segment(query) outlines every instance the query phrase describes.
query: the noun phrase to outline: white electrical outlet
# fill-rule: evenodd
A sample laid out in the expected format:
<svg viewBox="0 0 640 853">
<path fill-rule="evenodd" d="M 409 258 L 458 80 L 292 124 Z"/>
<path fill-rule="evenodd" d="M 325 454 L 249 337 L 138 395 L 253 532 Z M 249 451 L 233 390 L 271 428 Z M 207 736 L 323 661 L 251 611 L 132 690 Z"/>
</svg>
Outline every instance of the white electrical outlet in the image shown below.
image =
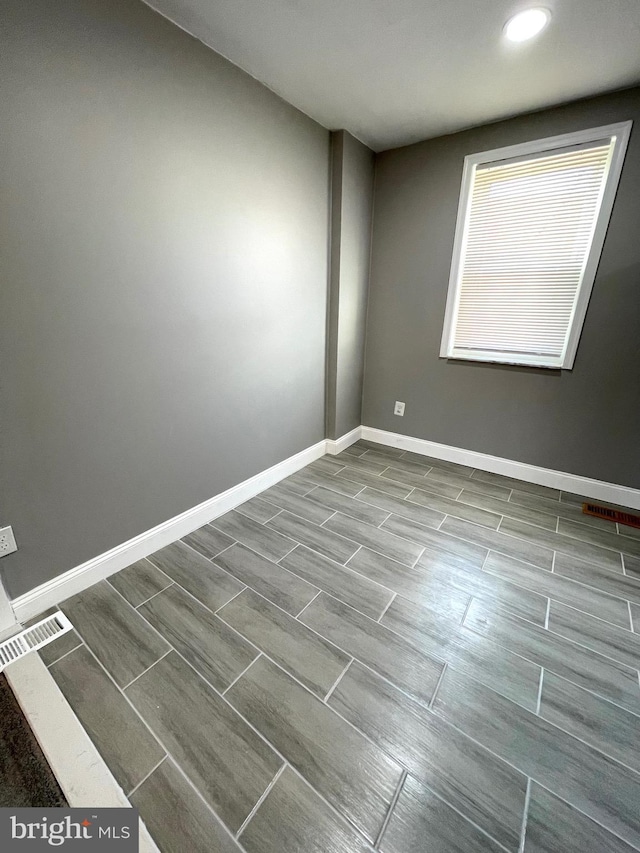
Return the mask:
<svg viewBox="0 0 640 853">
<path fill-rule="evenodd" d="M 11 526 L 0 528 L 0 558 L 18 550 L 13 532 Z"/>
<path fill-rule="evenodd" d="M 396 401 L 394 408 L 394 415 L 404 416 L 405 410 L 405 402 Z"/>
</svg>

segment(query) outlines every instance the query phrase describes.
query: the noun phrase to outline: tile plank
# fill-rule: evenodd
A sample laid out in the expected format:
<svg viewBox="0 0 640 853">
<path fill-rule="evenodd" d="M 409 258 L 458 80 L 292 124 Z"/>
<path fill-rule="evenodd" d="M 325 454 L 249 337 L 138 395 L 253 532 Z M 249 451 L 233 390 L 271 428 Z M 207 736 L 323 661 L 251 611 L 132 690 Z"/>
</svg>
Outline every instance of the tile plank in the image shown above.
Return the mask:
<svg viewBox="0 0 640 853">
<path fill-rule="evenodd" d="M 373 582 L 354 571 L 300 545 L 281 561 L 280 565 L 307 581 L 317 584 L 319 588 L 375 619 L 381 615 L 393 596 L 393 592 L 382 584 Z"/>
<path fill-rule="evenodd" d="M 526 781 L 524 777 L 423 706 L 415 702 L 359 664 L 352 664 L 328 703 L 408 769 L 410 773 L 511 850 L 517 850 L 525 798 Z"/>
<path fill-rule="evenodd" d="M 304 496 L 294 494 L 276 484 L 261 495 L 267 500 L 279 508 L 319 525 L 328 519 L 332 514 L 334 510 L 320 505 Z M 314 487 L 309 496 L 315 493 L 318 489 L 322 489 L 326 494 L 341 497 L 338 493 L 322 487 Z M 346 496 L 341 496 L 346 500 L 352 500 Z"/>
<path fill-rule="evenodd" d="M 451 853 L 503 853 L 504 849 L 427 788 L 408 775 L 383 837 L 380 849 L 383 853 L 425 853 L 425 851 L 445 851 Z"/>
<path fill-rule="evenodd" d="M 488 549 L 455 536 L 450 535 L 439 530 L 432 530 L 393 514 L 381 525 L 381 529 L 387 529 L 399 535 L 433 550 L 437 550 L 457 556 L 463 559 L 470 565 L 480 568 L 488 554 Z"/>
<path fill-rule="evenodd" d="M 500 485 L 495 485 L 489 482 L 471 478 L 447 471 L 443 471 L 435 467 L 425 476 L 428 481 L 437 481 L 457 487 L 461 489 L 470 488 L 476 489 L 476 492 L 507 500 L 509 497 L 511 489 Z"/>
<path fill-rule="evenodd" d="M 137 607 L 141 603 L 170 585 L 173 581 L 161 572 L 146 559 L 142 559 L 106 579 L 133 607 Z"/>
<path fill-rule="evenodd" d="M 240 836 L 240 840 L 247 853 L 328 853 L 369 853 L 372 849 L 350 824 L 339 819 L 322 800 L 291 768 L 287 766 Z"/>
<path fill-rule="evenodd" d="M 240 847 L 168 757 L 131 796 L 131 803 L 139 812 L 153 838 L 163 853 L 214 853 L 241 853 Z"/>
<path fill-rule="evenodd" d="M 379 673 L 419 700 L 428 703 L 432 696 L 443 667 L 443 663 L 417 651 L 414 646 L 385 627 L 344 604 L 322 593 L 300 616 L 301 621 L 342 649 Z"/>
<path fill-rule="evenodd" d="M 560 494 L 559 490 L 498 474 L 484 471 L 480 469 L 476 469 L 471 476 L 471 480 L 479 480 L 483 482 L 499 486 L 508 489 L 513 489 L 554 500 L 559 502 Z"/>
<path fill-rule="evenodd" d="M 435 583 L 433 577 L 419 567 L 407 567 L 381 555 L 363 548 L 348 563 L 348 567 L 374 581 L 418 602 L 421 606 L 434 608 L 443 615 L 452 614 L 460 621 L 470 601 L 470 596 L 455 589 L 450 585 Z"/>
<path fill-rule="evenodd" d="M 215 611 L 243 589 L 244 585 L 202 556 L 180 542 L 176 542 L 150 555 L 148 559 L 181 586 L 211 610 Z"/>
<path fill-rule="evenodd" d="M 633 848 L 598 824 L 534 782 L 532 784 L 524 849 L 523 853 L 601 853 L 633 853 Z"/>
<path fill-rule="evenodd" d="M 209 524 L 207 524 L 187 536 L 183 537 L 183 541 L 206 558 L 212 559 L 232 545 L 235 540 L 217 530 Z"/>
<path fill-rule="evenodd" d="M 258 652 L 201 604 L 177 585 L 173 585 L 140 607 L 139 611 L 156 630 L 215 688 L 222 691 L 254 660 Z"/>
<path fill-rule="evenodd" d="M 318 487 L 305 496 L 305 501 L 317 504 L 331 511 L 327 513 L 327 518 L 335 511 L 374 526 L 381 524 L 388 516 L 388 512 L 374 507 L 362 502 L 359 498 L 353 499 L 320 487 Z"/>
<path fill-rule="evenodd" d="M 125 692 L 159 739 L 201 794 L 232 832 L 236 832 L 258 801 L 281 766 L 281 760 L 273 751 L 210 686 L 197 675 L 175 652 L 171 652 L 155 667 L 127 688 Z"/>
<path fill-rule="evenodd" d="M 640 711 L 640 700 L 637 672 L 627 667 L 549 631 L 503 612 L 497 613 L 493 607 L 474 599 L 464 620 L 465 625 L 480 634 L 568 680 L 575 684 L 600 695 L 632 711 Z"/>
<path fill-rule="evenodd" d="M 608 594 L 640 605 L 640 576 L 636 579 L 619 571 L 609 569 L 566 555 L 558 553 L 555 560 L 554 573 L 570 579 L 582 584 L 602 591 Z"/>
<path fill-rule="evenodd" d="M 215 563 L 242 583 L 249 586 L 281 608 L 294 615 L 313 599 L 320 589 L 288 571 L 279 564 L 274 563 L 241 545 L 236 544 L 215 559 Z"/>
<path fill-rule="evenodd" d="M 468 478 L 470 477 L 474 470 L 472 467 L 425 455 L 420 454 L 410 451 L 406 451 L 402 458 L 403 460 L 412 461 L 418 464 L 422 464 L 453 473 Z"/>
<path fill-rule="evenodd" d="M 329 707 L 303 688 L 263 656 L 226 693 L 229 700 L 315 789 L 370 840 L 375 839 L 381 827 L 401 775 L 401 769 L 399 765 L 332 711 Z"/>
<path fill-rule="evenodd" d="M 358 544 L 382 554 L 390 558 L 408 565 L 413 565 L 421 554 L 423 550 L 422 546 L 396 536 L 389 532 L 341 514 L 337 513 L 322 526 L 325 528 L 350 539 Z"/>
<path fill-rule="evenodd" d="M 359 548 L 358 543 L 337 534 L 323 527 L 317 526 L 287 512 L 284 512 L 268 523 L 268 526 L 289 537 L 289 541 L 302 544 L 340 563 L 345 563 Z"/>
<path fill-rule="evenodd" d="M 262 495 L 253 498 L 236 507 L 235 510 L 261 524 L 263 524 L 275 516 L 280 511 L 278 507 L 264 500 Z"/>
<path fill-rule="evenodd" d="M 483 567 L 486 572 L 513 582 L 517 585 L 569 605 L 623 627 L 629 627 L 629 614 L 626 602 L 577 583 L 560 575 L 499 554 L 491 551 Z"/>
<path fill-rule="evenodd" d="M 445 514 L 454 516 L 494 530 L 498 528 L 501 519 L 501 515 L 481 509 L 459 501 L 427 493 L 416 488 L 406 500 Z"/>
<path fill-rule="evenodd" d="M 458 501 L 490 511 L 501 516 L 507 516 L 551 530 L 555 531 L 558 517 L 545 513 L 515 503 L 476 493 L 466 489 L 459 494 Z"/>
<path fill-rule="evenodd" d="M 61 603 L 60 608 L 71 621 L 84 641 L 119 686 L 124 686 L 153 664 L 169 650 L 169 646 L 123 598 L 104 580 Z"/>
<path fill-rule="evenodd" d="M 456 620 L 421 606 L 398 595 L 381 619 L 381 623 L 406 639 L 417 649 L 423 653 L 446 662 L 460 672 L 474 678 L 530 710 L 536 710 L 541 667 L 514 654 L 492 642 L 485 640 L 459 624 L 463 614 Z"/>
<path fill-rule="evenodd" d="M 366 486 L 391 495 L 401 499 L 407 496 L 411 492 L 411 487 L 404 485 L 360 469 L 356 469 L 349 466 L 336 474 L 336 478 L 353 482 L 359 484 L 360 489 Z"/>
<path fill-rule="evenodd" d="M 285 479 L 278 484 L 293 488 L 301 494 L 305 494 L 312 489 L 319 485 L 342 494 L 353 497 L 362 489 L 362 485 L 334 475 L 330 475 L 325 472 L 305 468 L 295 474 Z M 343 472 L 337 472 L 338 475 Z"/>
<path fill-rule="evenodd" d="M 540 710 L 540 715 L 550 722 L 640 773 L 640 718 L 546 670 L 543 677 Z"/>
<path fill-rule="evenodd" d="M 458 727 L 540 784 L 634 846 L 640 846 L 640 814 L 637 805 L 640 800 L 640 776 L 543 719 L 500 696 L 487 688 L 448 669 L 443 678 L 434 703 L 434 711 Z"/>
<path fill-rule="evenodd" d="M 612 530 L 603 530 L 561 518 L 559 522 L 558 533 L 613 550 L 640 557 L 640 541 L 629 536 L 620 536 L 615 530 L 615 525 Z"/>
<path fill-rule="evenodd" d="M 320 697 L 324 697 L 336 681 L 350 660 L 348 656 L 298 621 L 249 589 L 219 611 L 219 617 Z"/>
<path fill-rule="evenodd" d="M 499 530 L 504 534 L 518 538 L 538 547 L 551 549 L 610 568 L 619 569 L 621 565 L 621 557 L 619 553 L 571 538 L 571 537 L 545 530 L 511 518 L 504 517 Z"/>
<path fill-rule="evenodd" d="M 50 667 L 51 674 L 118 782 L 126 793 L 133 789 L 161 760 L 165 752 L 99 665 L 86 647 L 80 647 Z"/>
<path fill-rule="evenodd" d="M 440 530 L 484 547 L 546 569 L 551 570 L 553 562 L 553 546 L 543 546 L 537 543 L 508 533 L 513 529 L 513 525 L 522 524 L 507 518 L 503 519 L 499 531 L 490 530 L 453 517 L 447 517 L 441 526 Z M 552 534 L 530 525 L 524 527 L 548 535 Z"/>
<path fill-rule="evenodd" d="M 358 496 L 360 500 L 385 511 L 402 517 L 419 525 L 433 528 L 437 528 L 444 519 L 445 514 L 426 506 L 421 506 L 417 503 L 391 496 L 372 488 L 367 488 Z"/>
<path fill-rule="evenodd" d="M 552 600 L 549 616 L 549 630 L 637 670 L 640 665 L 640 637 L 632 633 L 628 624 L 626 630 Z"/>
<path fill-rule="evenodd" d="M 511 581 L 465 564 L 464 560 L 457 558 L 445 558 L 441 552 L 427 548 L 417 565 L 432 577 L 438 579 L 441 584 L 448 584 L 466 594 L 487 602 L 493 606 L 499 605 L 498 609 L 540 625 L 544 625 L 547 608 L 547 597 L 522 587 Z"/>
<path fill-rule="evenodd" d="M 626 575 L 640 580 L 640 559 L 634 557 L 626 554 L 623 555 L 624 570 Z"/>
<path fill-rule="evenodd" d="M 279 560 L 295 547 L 295 543 L 286 537 L 279 534 L 273 529 L 273 525 L 280 520 L 281 515 L 277 516 L 266 525 L 259 524 L 237 512 L 232 511 L 212 521 L 212 525 L 217 529 L 265 557 L 274 561 Z"/>
<path fill-rule="evenodd" d="M 419 488 L 421 492 L 432 495 L 439 496 L 453 500 L 457 499 L 462 490 L 459 486 L 452 485 L 436 480 L 427 480 L 424 474 L 420 481 L 417 477 L 412 477 L 411 482 L 407 478 L 402 479 L 397 475 L 393 469 L 389 469 L 380 476 L 400 482 L 406 483 L 414 488 Z"/>
</svg>

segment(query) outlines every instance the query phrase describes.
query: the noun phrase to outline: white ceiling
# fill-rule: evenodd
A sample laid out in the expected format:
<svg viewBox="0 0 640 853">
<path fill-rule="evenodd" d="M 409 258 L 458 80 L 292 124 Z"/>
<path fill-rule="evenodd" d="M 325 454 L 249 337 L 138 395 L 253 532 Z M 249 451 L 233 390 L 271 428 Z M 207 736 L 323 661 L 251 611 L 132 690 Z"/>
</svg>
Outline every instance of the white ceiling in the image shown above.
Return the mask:
<svg viewBox="0 0 640 853">
<path fill-rule="evenodd" d="M 640 0 L 415 0 L 150 0 L 150 5 L 239 66 L 328 129 L 345 128 L 377 151 L 640 82 Z M 538 3 L 553 10 L 552 22 L 538 38 L 520 45 L 506 44 L 501 27 L 513 12 Z"/>
</svg>

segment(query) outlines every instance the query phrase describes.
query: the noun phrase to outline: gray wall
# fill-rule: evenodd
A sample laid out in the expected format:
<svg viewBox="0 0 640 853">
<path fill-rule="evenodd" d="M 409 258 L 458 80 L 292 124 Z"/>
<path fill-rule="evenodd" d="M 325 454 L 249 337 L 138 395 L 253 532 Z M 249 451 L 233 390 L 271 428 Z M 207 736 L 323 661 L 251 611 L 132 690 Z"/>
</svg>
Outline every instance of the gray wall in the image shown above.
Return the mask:
<svg viewBox="0 0 640 853">
<path fill-rule="evenodd" d="M 639 488 L 640 484 L 640 89 L 634 89 L 483 127 L 383 153 L 377 156 L 374 229 L 363 411 L 363 424 L 455 446 Z M 449 361 L 438 358 L 444 314 L 463 162 L 467 154 L 627 119 L 636 120 L 573 371 L 557 371 Z M 392 415 L 394 400 L 406 401 L 405 418 Z"/>
<path fill-rule="evenodd" d="M 328 326 L 326 427 L 327 437 L 336 439 L 360 425 L 364 366 L 364 358 L 373 199 L 374 155 L 369 148 L 344 131 L 332 132 L 332 196 L 330 296 Z"/>
<path fill-rule="evenodd" d="M 2 9 L 0 236 L 3 484 L 0 522 L 13 525 L 20 549 L 0 566 L 13 597 L 193 506 L 323 438 L 329 163 L 329 133 L 220 57 L 136 0 L 3 0 Z"/>
</svg>

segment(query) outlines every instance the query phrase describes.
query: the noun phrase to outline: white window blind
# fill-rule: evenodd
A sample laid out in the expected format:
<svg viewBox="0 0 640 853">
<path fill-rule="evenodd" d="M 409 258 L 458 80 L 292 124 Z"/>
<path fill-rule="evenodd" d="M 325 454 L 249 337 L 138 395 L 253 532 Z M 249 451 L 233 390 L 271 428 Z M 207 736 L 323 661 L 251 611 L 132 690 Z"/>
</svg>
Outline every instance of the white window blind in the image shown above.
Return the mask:
<svg viewBox="0 0 640 853">
<path fill-rule="evenodd" d="M 608 221 L 622 161 L 620 155 L 621 130 L 586 139 L 565 138 L 565 144 L 549 147 L 554 140 L 541 141 L 543 148 L 518 155 L 514 148 L 472 157 L 473 162 L 466 164 L 449 296 L 441 356 L 553 367 L 571 367 Z"/>
</svg>

